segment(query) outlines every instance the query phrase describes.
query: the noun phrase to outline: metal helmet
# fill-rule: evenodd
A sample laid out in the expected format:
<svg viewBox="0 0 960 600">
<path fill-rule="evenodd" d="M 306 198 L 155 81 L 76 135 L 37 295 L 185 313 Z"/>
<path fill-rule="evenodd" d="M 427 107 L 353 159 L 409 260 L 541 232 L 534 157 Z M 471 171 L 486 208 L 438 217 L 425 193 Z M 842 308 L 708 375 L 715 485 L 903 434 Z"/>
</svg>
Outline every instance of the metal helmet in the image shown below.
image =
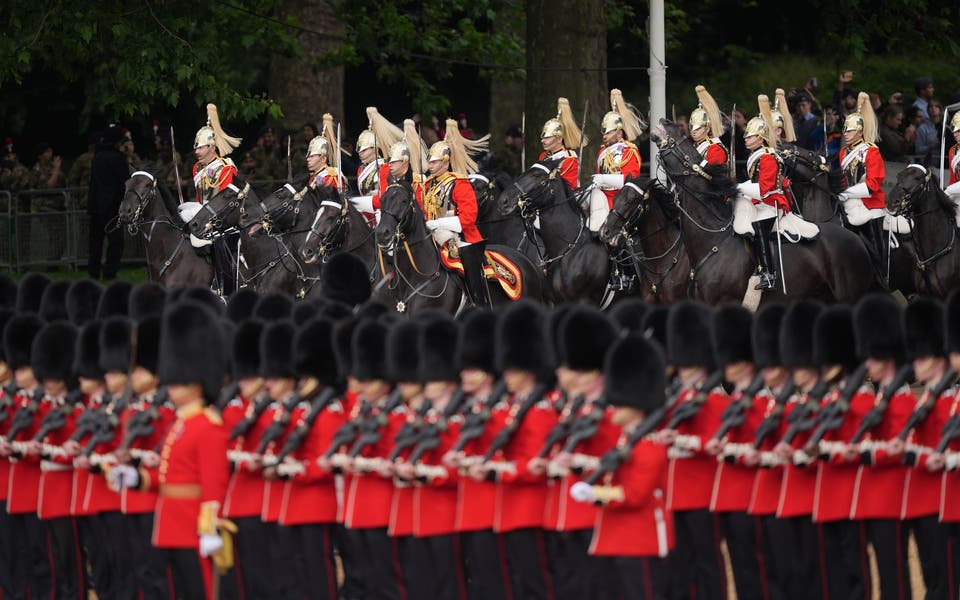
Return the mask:
<svg viewBox="0 0 960 600">
<path fill-rule="evenodd" d="M 307 149 L 306 157 L 317 155 L 324 156 L 328 156 L 329 145 L 326 139 L 322 136 L 315 136 L 310 142 Z"/>
<path fill-rule="evenodd" d="M 555 137 L 562 138 L 563 134 L 563 128 L 561 122 L 556 118 L 552 118 L 544 123 L 540 136 L 541 139 L 548 137 Z"/>
<path fill-rule="evenodd" d="M 357 141 L 356 148 L 358 153 L 368 148 L 374 147 L 376 143 L 376 139 L 374 133 L 368 129 L 360 133 Z"/>
<path fill-rule="evenodd" d="M 767 127 L 762 117 L 757 116 L 750 119 L 746 125 L 744 132 L 744 139 L 751 136 L 759 136 L 765 140 L 767 136 Z"/>
<path fill-rule="evenodd" d="M 450 161 L 451 155 L 451 149 L 445 141 L 438 141 L 432 145 L 429 151 L 428 162 L 430 161 L 437 160 Z"/>
<path fill-rule="evenodd" d="M 702 127 L 708 127 L 710 124 L 710 118 L 706 111 L 700 106 L 699 106 L 690 113 L 688 124 L 691 132 Z"/>
<path fill-rule="evenodd" d="M 784 115 L 777 109 L 773 109 L 771 113 L 774 129 L 778 128 L 783 129 L 785 128 L 785 122 Z"/>
<path fill-rule="evenodd" d="M 954 132 L 960 131 L 960 111 L 959 111 L 954 113 L 954 114 L 950 121 L 951 129 Z"/>
<path fill-rule="evenodd" d="M 409 147 L 404 141 L 394 143 L 389 149 L 388 156 L 388 162 L 399 162 L 397 161 L 409 162 L 411 155 Z"/>
<path fill-rule="evenodd" d="M 861 114 L 855 112 L 850 114 L 844 119 L 843 132 L 852 131 L 863 131 L 864 127 L 864 122 Z"/>
<path fill-rule="evenodd" d="M 205 146 L 216 145 L 216 134 L 211 126 L 205 125 L 196 132 L 194 144 L 194 149 Z"/>
<path fill-rule="evenodd" d="M 616 111 L 610 111 L 605 114 L 602 120 L 601 127 L 602 133 L 606 134 L 615 130 L 624 130 L 624 124 L 622 116 Z"/>
</svg>

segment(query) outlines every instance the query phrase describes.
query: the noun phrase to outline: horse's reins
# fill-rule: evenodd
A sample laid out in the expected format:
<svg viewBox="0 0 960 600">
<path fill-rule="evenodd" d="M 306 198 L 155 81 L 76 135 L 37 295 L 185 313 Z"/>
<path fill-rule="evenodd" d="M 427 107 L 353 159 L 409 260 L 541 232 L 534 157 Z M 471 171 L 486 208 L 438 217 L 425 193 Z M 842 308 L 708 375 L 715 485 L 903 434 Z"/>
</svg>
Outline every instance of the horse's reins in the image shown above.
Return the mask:
<svg viewBox="0 0 960 600">
<path fill-rule="evenodd" d="M 716 212 L 713 207 L 701 199 L 697 193 L 685 183 L 684 179 L 692 175 L 696 175 L 709 182 L 714 178 L 698 164 L 693 162 L 689 155 L 682 153 L 673 137 L 661 140 L 659 154 L 666 156 L 674 156 L 683 167 L 682 171 L 671 172 L 666 168 L 664 160 L 659 161 L 658 168 L 668 177 L 675 187 L 679 187 L 697 201 L 717 219 L 722 221 L 723 217 Z M 718 229 L 712 229 L 700 223 L 685 209 L 676 192 L 674 190 L 675 203 L 680 211 L 700 230 L 710 233 L 722 233 L 726 231 L 732 226 L 734 219 L 732 215 L 727 223 Z"/>
<path fill-rule="evenodd" d="M 549 176 L 537 182 L 535 189 L 539 188 L 542 192 L 535 196 L 531 196 L 532 190 L 524 190 L 515 180 L 512 185 L 518 190 L 519 195 L 516 203 L 523 221 L 525 231 L 529 237 L 535 237 L 537 233 L 534 224 L 540 214 L 559 207 L 572 201 L 566 197 L 563 202 L 553 202 L 542 208 L 538 207 L 536 201 L 548 193 L 551 198 L 557 197 L 554 188 L 549 186 L 549 182 L 555 180 L 556 170 L 551 170 L 538 162 L 531 166 L 545 172 Z M 562 259 L 579 245 L 585 226 L 585 219 L 580 215 L 578 233 L 573 242 L 561 241 L 567 246 L 561 253 L 554 257 L 548 258 L 544 257 L 545 249 L 541 252 L 539 245 L 535 244 L 539 261 L 539 267 L 545 271 L 551 264 Z"/>
<path fill-rule="evenodd" d="M 899 213 L 903 213 L 911 223 L 911 237 L 913 241 L 917 257 L 916 266 L 926 276 L 927 266 L 934 263 L 951 252 L 956 244 L 957 226 L 950 227 L 951 233 L 950 239 L 943 248 L 926 258 L 921 258 L 921 247 L 919 235 L 914 224 L 917 218 L 942 210 L 938 205 L 931 209 L 917 214 L 913 214 L 913 198 L 918 195 L 926 194 L 930 191 L 931 185 L 932 173 L 920 165 L 912 164 L 907 168 L 916 168 L 922 171 L 925 175 L 923 182 L 910 191 L 904 190 L 899 201 L 900 206 Z"/>
</svg>

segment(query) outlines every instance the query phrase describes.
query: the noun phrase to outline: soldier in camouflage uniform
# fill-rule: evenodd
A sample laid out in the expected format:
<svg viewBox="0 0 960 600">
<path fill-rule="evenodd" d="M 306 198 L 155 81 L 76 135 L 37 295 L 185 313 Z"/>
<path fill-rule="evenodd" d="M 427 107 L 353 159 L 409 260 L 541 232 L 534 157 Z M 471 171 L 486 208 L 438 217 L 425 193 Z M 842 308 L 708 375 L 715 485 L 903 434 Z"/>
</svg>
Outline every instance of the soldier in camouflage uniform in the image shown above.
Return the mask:
<svg viewBox="0 0 960 600">
<path fill-rule="evenodd" d="M 46 213 L 46 217 L 30 218 L 31 222 L 29 229 L 24 229 L 24 220 L 20 219 L 17 225 L 25 235 L 29 230 L 29 235 L 20 239 L 21 249 L 25 243 L 29 243 L 28 256 L 34 259 L 58 261 L 63 257 L 66 237 L 66 218 L 62 213 L 66 209 L 64 195 L 60 193 L 52 193 L 48 195 L 34 195 L 29 197 L 29 213 Z M 52 147 L 48 144 L 40 143 L 37 149 L 37 161 L 31 171 L 30 188 L 37 190 L 51 190 L 65 186 L 65 176 L 61 170 L 61 157 L 54 155 Z M 20 208 L 26 209 L 22 202 Z"/>
<path fill-rule="evenodd" d="M 174 163 L 174 158 L 178 163 L 180 174 L 181 174 L 179 184 L 182 187 L 187 185 L 190 181 L 183 176 L 191 172 L 191 167 L 184 164 L 179 153 L 174 153 L 171 148 L 169 139 L 161 135 L 155 136 L 155 148 L 157 153 L 156 174 L 157 179 L 162 183 L 166 185 L 175 193 L 178 184 L 176 171 Z"/>
<path fill-rule="evenodd" d="M 71 194 L 77 209 L 85 209 L 87 205 L 87 192 L 90 182 L 90 176 L 93 157 L 96 145 L 98 143 L 99 133 L 91 133 L 88 139 L 88 150 L 76 158 L 67 175 L 67 186 L 82 188 L 82 190 L 75 192 Z"/>
<path fill-rule="evenodd" d="M 29 187 L 30 172 L 19 160 L 12 143 L 12 140 L 8 139 L 0 163 L 0 191 L 7 191 L 13 194 Z M 4 194 L 0 199 L 0 211 L 7 212 L 10 207 Z"/>
<path fill-rule="evenodd" d="M 252 149 L 251 153 L 257 164 L 256 171 L 260 178 L 282 180 L 286 178 L 286 163 L 285 148 L 282 153 L 277 143 L 274 131 L 271 127 L 264 127 L 260 133 L 261 143 Z"/>
</svg>

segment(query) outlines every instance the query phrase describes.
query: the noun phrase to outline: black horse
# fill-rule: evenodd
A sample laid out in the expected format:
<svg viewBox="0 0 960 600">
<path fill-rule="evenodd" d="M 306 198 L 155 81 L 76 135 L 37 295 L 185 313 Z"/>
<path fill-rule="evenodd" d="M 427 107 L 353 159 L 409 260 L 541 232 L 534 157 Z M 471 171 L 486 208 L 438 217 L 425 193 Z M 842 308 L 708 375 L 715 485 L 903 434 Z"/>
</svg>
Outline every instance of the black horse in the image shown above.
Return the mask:
<svg viewBox="0 0 960 600">
<path fill-rule="evenodd" d="M 906 217 L 912 224 L 911 238 L 913 243 L 916 262 L 913 271 L 915 286 L 919 292 L 944 298 L 960 283 L 960 247 L 955 217 L 955 205 L 940 188 L 937 177 L 928 169 L 919 165 L 911 165 L 899 173 L 896 185 L 886 199 L 887 208 L 892 214 Z"/>
<path fill-rule="evenodd" d="M 818 224 L 828 222 L 840 225 L 841 221 L 839 207 L 833 186 L 829 165 L 822 155 L 806 149 L 791 145 L 780 151 L 783 167 L 783 175 L 790 180 L 796 210 L 808 221 Z"/>
<path fill-rule="evenodd" d="M 640 293 L 645 301 L 655 303 L 671 303 L 689 297 L 689 281 L 690 263 L 684 245 L 679 212 L 668 192 L 654 180 L 628 179 L 614 198 L 614 206 L 600 230 L 600 240 L 612 247 L 614 259 L 623 268 L 629 268 L 641 278 Z"/>
<path fill-rule="evenodd" d="M 124 196 L 119 206 L 118 217 L 121 226 L 126 226 L 131 235 L 139 234 L 143 236 L 150 280 L 158 282 L 168 287 L 183 284 L 210 286 L 213 278 L 213 269 L 209 260 L 197 254 L 191 245 L 185 225 L 180 219 L 177 212 L 177 203 L 168 189 L 157 181 L 153 174 L 138 170 L 126 181 Z"/>
<path fill-rule="evenodd" d="M 553 302 L 584 301 L 599 305 L 604 303 L 610 271 L 610 264 L 607 248 L 589 230 L 579 204 L 560 176 L 558 170 L 559 160 L 544 160 L 534 164 L 500 195 L 499 206 L 502 215 L 509 216 L 519 212 L 528 236 L 535 237 L 538 231 L 543 243 L 543 250 L 539 258 L 539 266 L 545 272 L 550 296 Z M 539 222 L 539 230 L 534 226 Z"/>
<path fill-rule="evenodd" d="M 484 172 L 472 175 L 468 177 L 476 195 L 478 207 L 477 226 L 481 234 L 487 242 L 509 246 L 525 254 L 535 264 L 543 250 L 539 236 L 530 236 L 519 214 L 501 215 L 496 201 L 505 189 L 512 185 L 512 178 L 504 172 L 494 173 Z"/>
<path fill-rule="evenodd" d="M 372 229 L 363 214 L 349 202 L 344 202 L 335 189 L 328 186 L 321 186 L 307 192 L 315 209 L 306 212 L 305 216 L 313 215 L 300 248 L 300 257 L 308 264 L 324 264 L 334 253 L 345 252 L 355 255 L 371 268 L 371 282 L 375 279 L 372 275 L 380 270 L 377 266 L 377 251 Z"/>
<path fill-rule="evenodd" d="M 391 183 L 382 193 L 380 222 L 375 229 L 379 266 L 388 283 L 381 287 L 381 293 L 389 295 L 398 312 L 414 312 L 429 308 L 439 309 L 452 314 L 456 313 L 466 298 L 463 280 L 443 266 L 440 251 L 427 227 L 424 215 L 408 182 Z M 488 244 L 486 250 L 500 253 L 519 269 L 519 283 L 522 297 L 542 300 L 542 283 L 537 270 L 524 255 L 506 247 Z M 491 300 L 495 305 L 510 301 L 498 283 L 489 287 Z"/>
<path fill-rule="evenodd" d="M 749 280 L 754 271 L 755 260 L 740 237 L 734 234 L 732 204 L 728 201 L 738 192 L 734 183 L 727 175 L 725 167 L 700 167 L 700 156 L 693 144 L 672 122 L 663 119 L 651 132 L 652 139 L 660 145 L 659 156 L 665 173 L 675 185 L 679 208 L 683 212 L 682 227 L 690 261 L 696 296 L 712 304 L 728 301 L 739 301 L 745 298 Z M 869 256 L 860 240 L 851 232 L 830 223 L 819 224 L 820 234 L 816 240 L 797 243 L 782 243 L 782 262 L 779 258 L 779 244 L 773 243 L 774 255 L 779 277 L 786 285 L 789 297 L 816 297 L 844 302 L 854 302 L 868 290 L 872 283 L 872 270 Z M 763 294 L 763 301 L 785 301 L 781 285 Z"/>
</svg>

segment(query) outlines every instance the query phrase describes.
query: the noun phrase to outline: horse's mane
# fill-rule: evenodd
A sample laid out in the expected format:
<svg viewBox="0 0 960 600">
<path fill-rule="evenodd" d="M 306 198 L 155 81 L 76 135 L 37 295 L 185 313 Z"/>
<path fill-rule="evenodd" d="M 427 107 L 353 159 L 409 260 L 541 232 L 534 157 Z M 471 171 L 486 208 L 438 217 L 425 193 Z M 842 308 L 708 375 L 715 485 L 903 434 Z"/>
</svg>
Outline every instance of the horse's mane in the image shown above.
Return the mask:
<svg viewBox="0 0 960 600">
<path fill-rule="evenodd" d="M 159 192 L 159 196 L 165 208 L 170 215 L 173 216 L 179 214 L 177 209 L 179 202 L 178 198 L 174 197 L 172 190 L 165 184 L 158 181 L 157 186 Z"/>
<path fill-rule="evenodd" d="M 955 218 L 956 210 L 956 206 L 949 196 L 941 188 L 939 178 L 935 172 L 931 172 L 931 186 L 934 191 L 936 199 L 941 210 L 952 220 Z"/>
<path fill-rule="evenodd" d="M 672 194 L 655 178 L 645 178 L 628 176 L 625 181 L 627 183 L 632 183 L 636 185 L 641 189 L 650 194 L 651 198 L 657 203 L 664 215 L 668 221 L 675 221 L 680 219 L 680 213 Z"/>
<path fill-rule="evenodd" d="M 726 164 L 721 164 L 717 165 L 708 165 L 702 168 L 710 177 L 707 181 L 710 195 L 718 198 L 729 197 L 735 197 L 737 193 L 737 183 L 730 177 L 728 168 Z"/>
</svg>

